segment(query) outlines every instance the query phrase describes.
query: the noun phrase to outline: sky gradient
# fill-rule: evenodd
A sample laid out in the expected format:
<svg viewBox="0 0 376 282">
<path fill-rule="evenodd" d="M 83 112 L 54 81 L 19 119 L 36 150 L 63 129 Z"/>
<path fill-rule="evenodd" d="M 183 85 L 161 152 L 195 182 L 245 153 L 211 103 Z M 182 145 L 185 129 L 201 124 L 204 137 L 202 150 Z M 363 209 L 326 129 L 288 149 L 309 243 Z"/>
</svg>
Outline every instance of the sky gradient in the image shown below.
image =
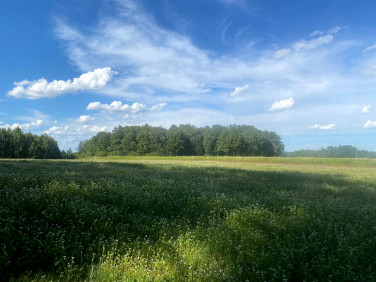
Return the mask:
<svg viewBox="0 0 376 282">
<path fill-rule="evenodd" d="M 57 140 L 61 149 L 76 149 L 79 141 L 87 139 L 101 131 L 110 131 L 116 126 L 148 124 L 167 128 L 173 124 L 192 124 L 196 126 L 240 124 L 252 125 L 261 130 L 274 131 L 281 136 L 287 151 L 302 149 L 318 149 L 331 145 L 352 145 L 362 149 L 376 151 L 376 30 L 376 1 L 328 1 L 190 0 L 79 0 L 54 1 L 4 0 L 0 4 L 0 126 L 14 128 L 18 126 L 25 132 L 50 135 Z"/>
</svg>

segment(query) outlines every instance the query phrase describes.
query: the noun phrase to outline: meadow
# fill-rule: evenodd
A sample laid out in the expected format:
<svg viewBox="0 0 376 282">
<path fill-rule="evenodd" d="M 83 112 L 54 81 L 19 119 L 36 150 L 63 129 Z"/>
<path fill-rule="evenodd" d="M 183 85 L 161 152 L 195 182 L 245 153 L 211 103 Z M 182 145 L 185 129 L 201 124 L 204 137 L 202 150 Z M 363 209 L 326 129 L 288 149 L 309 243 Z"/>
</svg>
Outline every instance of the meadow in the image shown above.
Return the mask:
<svg viewBox="0 0 376 282">
<path fill-rule="evenodd" d="M 184 157 L 114 157 L 64 161 L 32 160 L 0 160 L 0 272 L 3 280 L 31 281 L 270 281 L 375 281 L 376 275 L 376 161 L 372 160 L 274 158 Z"/>
</svg>

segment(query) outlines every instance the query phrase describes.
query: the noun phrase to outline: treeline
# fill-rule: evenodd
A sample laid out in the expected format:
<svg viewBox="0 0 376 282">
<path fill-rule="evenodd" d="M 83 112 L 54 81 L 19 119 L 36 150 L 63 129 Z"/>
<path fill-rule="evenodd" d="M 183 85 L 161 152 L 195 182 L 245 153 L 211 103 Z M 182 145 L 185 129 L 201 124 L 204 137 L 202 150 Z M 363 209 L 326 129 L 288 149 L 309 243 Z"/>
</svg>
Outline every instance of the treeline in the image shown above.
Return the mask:
<svg viewBox="0 0 376 282">
<path fill-rule="evenodd" d="M 218 125 L 204 127 L 200 128 L 188 124 L 179 126 L 173 125 L 168 130 L 161 127 L 153 127 L 147 124 L 143 126 L 116 126 L 112 132 L 101 132 L 92 138 L 79 143 L 78 151 L 81 156 L 129 155 L 140 155 L 201 156 L 205 155 L 216 156 L 277 156 L 282 154 L 284 150 L 284 146 L 279 136 L 275 132 L 261 131 L 252 126 L 244 125 L 231 125 L 227 127 Z"/>
<path fill-rule="evenodd" d="M 323 148 L 319 150 L 301 150 L 293 152 L 289 152 L 285 153 L 285 156 L 290 157 L 304 157 L 327 158 L 376 158 L 376 152 L 374 152 L 363 150 L 358 150 L 357 148 L 350 145 L 345 145 L 341 146 L 330 146 L 326 148 Z"/>
<path fill-rule="evenodd" d="M 0 158 L 18 158 L 49 159 L 74 158 L 74 155 L 70 149 L 67 152 L 63 151 L 61 152 L 56 141 L 52 137 L 45 134 L 40 136 L 34 135 L 30 133 L 24 134 L 20 128 L 16 128 L 13 130 L 9 128 L 0 128 Z"/>
</svg>

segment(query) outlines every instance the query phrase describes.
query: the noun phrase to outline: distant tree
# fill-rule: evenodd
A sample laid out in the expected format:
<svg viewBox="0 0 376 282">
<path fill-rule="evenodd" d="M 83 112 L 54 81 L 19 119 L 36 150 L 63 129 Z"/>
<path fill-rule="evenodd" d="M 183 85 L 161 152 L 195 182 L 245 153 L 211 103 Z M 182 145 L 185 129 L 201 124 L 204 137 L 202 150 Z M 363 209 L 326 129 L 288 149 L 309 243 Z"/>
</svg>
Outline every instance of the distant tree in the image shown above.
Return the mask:
<svg viewBox="0 0 376 282">
<path fill-rule="evenodd" d="M 168 131 L 166 135 L 166 151 L 168 155 L 176 156 L 187 155 L 188 155 L 187 152 L 188 154 L 190 148 L 188 139 L 185 135 L 183 131 L 173 124 Z"/>
<path fill-rule="evenodd" d="M 198 128 L 190 124 L 174 125 L 167 130 L 160 127 L 153 127 L 146 124 L 142 126 L 118 126 L 110 133 L 101 132 L 90 139 L 80 142 L 78 150 L 80 154 L 92 155 L 106 153 L 122 155 L 213 155 L 246 156 L 256 155 L 273 156 L 280 155 L 284 152 L 284 147 L 279 136 L 275 132 L 262 131 L 258 130 L 252 126 L 244 125 L 231 125 L 227 127 L 219 125 L 215 125 L 211 127 Z"/>
<path fill-rule="evenodd" d="M 225 128 L 225 127 L 219 125 L 215 125 L 210 128 L 211 127 L 205 127 L 204 132 L 203 146 L 204 146 L 206 156 L 207 155 L 217 155 L 218 153 L 217 146 L 217 142 L 219 137 L 221 133 Z"/>
<path fill-rule="evenodd" d="M 30 133 L 24 134 L 21 129 L 17 127 L 13 130 L 10 128 L 6 129 L 2 128 L 0 130 L 0 158 L 36 158 L 40 159 L 47 158 L 61 158 L 61 153 L 57 143 L 53 138 L 47 135 L 38 136 Z"/>
<path fill-rule="evenodd" d="M 138 128 L 136 139 L 136 149 L 137 155 L 147 155 L 151 153 L 151 126 L 147 125 L 141 126 L 143 127 Z"/>
<path fill-rule="evenodd" d="M 150 150 L 151 150 L 150 154 L 157 155 L 165 155 L 166 153 L 166 129 L 159 127 L 151 127 L 150 130 Z"/>
<path fill-rule="evenodd" d="M 72 151 L 70 147 L 67 151 L 63 150 L 61 152 L 61 158 L 64 159 L 75 159 L 76 156 L 75 155 Z"/>
<path fill-rule="evenodd" d="M 357 158 L 355 157 L 362 158 L 376 158 L 376 152 L 373 152 L 364 150 L 360 150 L 353 146 L 349 145 L 341 145 L 339 146 L 328 146 L 327 148 L 323 148 L 319 150 L 300 150 L 293 152 L 289 152 L 285 153 L 286 156 L 293 157 L 307 157 L 328 158 Z"/>
<path fill-rule="evenodd" d="M 217 145 L 217 150 L 219 154 L 229 156 L 233 156 L 238 155 L 241 151 L 242 142 L 242 138 L 241 136 L 236 129 L 236 127 L 231 127 L 222 131 L 218 138 Z"/>
</svg>

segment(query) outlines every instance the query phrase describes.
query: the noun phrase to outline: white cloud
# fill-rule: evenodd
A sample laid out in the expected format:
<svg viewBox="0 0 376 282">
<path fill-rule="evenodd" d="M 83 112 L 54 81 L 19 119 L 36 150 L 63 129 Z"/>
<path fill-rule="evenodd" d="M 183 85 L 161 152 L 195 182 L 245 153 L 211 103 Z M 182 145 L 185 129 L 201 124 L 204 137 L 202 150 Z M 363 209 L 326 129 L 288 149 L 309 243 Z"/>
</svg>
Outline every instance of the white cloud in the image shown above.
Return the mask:
<svg viewBox="0 0 376 282">
<path fill-rule="evenodd" d="M 247 85 L 240 87 L 236 87 L 235 90 L 229 95 L 233 96 L 237 95 L 242 92 L 248 89 L 249 89 L 249 85 Z"/>
<path fill-rule="evenodd" d="M 294 105 L 295 101 L 293 98 L 289 98 L 287 99 L 274 102 L 270 108 L 269 107 L 269 111 L 277 111 L 286 109 L 290 108 Z"/>
<path fill-rule="evenodd" d="M 371 105 L 367 105 L 367 106 L 362 107 L 362 113 L 369 113 L 371 109 Z"/>
<path fill-rule="evenodd" d="M 61 127 L 57 126 L 54 126 L 44 132 L 49 135 L 62 135 L 67 134 L 67 131 L 71 128 L 68 126 Z"/>
<path fill-rule="evenodd" d="M 107 126 L 91 126 L 93 127 L 89 127 L 89 131 L 94 132 L 92 133 L 96 133 L 100 132 L 105 131 L 107 130 Z"/>
<path fill-rule="evenodd" d="M 364 128 L 376 128 L 376 121 L 373 121 L 369 120 L 365 123 Z"/>
<path fill-rule="evenodd" d="M 1 122 L 2 125 L 0 125 L 1 128 L 10 128 L 13 130 L 18 127 L 23 130 L 29 130 L 34 128 L 38 128 L 39 127 L 44 123 L 43 120 L 37 120 L 30 123 L 18 124 L 20 123 L 15 123 L 11 125 L 9 124 L 4 124 L 4 122 Z"/>
<path fill-rule="evenodd" d="M 306 95 L 306 85 L 318 85 L 328 81 L 332 81 L 330 58 L 317 51 L 315 47 L 333 40 L 333 35 L 326 35 L 307 41 L 302 41 L 294 43 L 288 48 L 270 52 L 266 50 L 260 57 L 249 56 L 248 50 L 231 54 L 216 54 L 195 46 L 190 38 L 185 35 L 165 29 L 157 25 L 155 19 L 149 14 L 144 12 L 138 1 L 115 1 L 117 13 L 103 14 L 99 25 L 95 27 L 90 31 L 73 28 L 61 21 L 56 26 L 58 37 L 64 41 L 70 61 L 83 70 L 97 67 L 98 62 L 108 65 L 120 72 L 106 89 L 106 94 L 119 98 L 138 100 L 143 99 L 151 103 L 170 102 L 208 102 L 212 102 L 215 94 L 217 103 L 225 102 L 225 91 L 235 85 L 244 85 L 252 83 L 253 98 L 268 100 L 271 96 L 276 100 L 285 96 L 273 97 L 274 93 L 294 88 L 300 90 L 293 95 Z M 204 92 L 210 95 L 200 95 Z M 241 97 L 245 99 L 252 99 L 249 97 Z M 317 94 L 318 91 L 308 94 Z"/>
<path fill-rule="evenodd" d="M 114 101 L 110 104 L 102 104 L 99 102 L 92 102 L 88 105 L 86 109 L 89 110 L 94 110 L 108 112 L 124 112 L 137 113 L 143 111 L 154 111 L 161 110 L 166 104 L 167 103 L 163 103 L 156 105 L 152 106 L 151 108 L 147 108 L 146 104 L 134 103 L 132 105 L 124 104 L 123 105 L 121 101 Z"/>
<path fill-rule="evenodd" d="M 335 26 L 337 27 L 334 27 L 331 29 L 330 30 L 328 33 L 330 34 L 334 34 L 337 33 L 343 29 L 343 27 Z"/>
<path fill-rule="evenodd" d="M 82 74 L 80 77 L 65 81 L 61 80 L 56 80 L 49 82 L 44 78 L 34 81 L 25 80 L 14 83 L 16 87 L 15 87 L 6 95 L 18 98 L 23 98 L 35 100 L 41 98 L 52 98 L 67 93 L 72 93 L 84 90 L 97 90 L 103 88 L 112 78 L 117 73 L 109 67 L 104 68 L 98 68 L 93 71 Z"/>
<path fill-rule="evenodd" d="M 316 30 L 309 35 L 312 36 L 321 35 L 319 36 L 323 35 L 323 32 L 319 30 Z"/>
<path fill-rule="evenodd" d="M 89 115 L 81 115 L 77 121 L 81 123 L 84 123 L 95 120 Z"/>
<path fill-rule="evenodd" d="M 294 49 L 298 51 L 306 49 L 307 50 L 314 49 L 322 45 L 330 43 L 333 39 L 333 36 L 330 34 L 323 36 L 310 40 L 306 40 L 302 39 L 299 41 L 293 44 Z"/>
<path fill-rule="evenodd" d="M 376 50 L 376 44 L 373 45 L 368 47 L 363 50 L 363 52 L 367 52 L 372 50 Z"/>
<path fill-rule="evenodd" d="M 75 139 L 77 143 L 81 138 L 85 139 L 89 136 L 92 136 L 93 133 L 97 133 L 102 131 L 106 131 L 108 128 L 107 126 L 93 125 L 92 126 L 86 125 L 82 125 L 81 127 L 65 126 L 54 126 L 44 132 L 45 133 L 52 136 L 59 136 L 59 138 L 63 137 L 64 138 L 71 137 L 69 138 L 75 137 L 79 140 Z"/>
<path fill-rule="evenodd" d="M 361 75 L 358 66 L 360 61 L 347 59 L 360 45 L 351 38 L 347 40 L 338 37 L 339 28 L 334 28 L 330 31 L 312 33 L 313 38 L 304 34 L 289 43 L 282 45 L 265 45 L 264 41 L 253 45 L 251 50 L 238 46 L 236 52 L 224 54 L 200 48 L 186 34 L 159 26 L 151 14 L 142 11 L 140 1 L 119 1 L 116 8 L 109 13 L 102 11 L 99 24 L 88 29 L 78 27 L 70 29 L 69 24 L 58 22 L 56 28 L 61 31 L 58 37 L 63 41 L 70 61 L 84 72 L 98 67 L 99 62 L 120 72 L 105 89 L 105 94 L 117 97 L 104 103 L 98 102 L 90 105 L 96 126 L 108 126 L 152 123 L 164 126 L 168 116 L 174 123 L 189 122 L 206 125 L 220 122 L 246 123 L 251 121 L 261 129 L 274 130 L 282 134 L 291 134 L 292 129 L 295 134 L 312 134 L 306 121 L 316 117 L 321 117 L 314 122 L 325 124 L 325 120 L 338 124 L 348 121 L 354 129 L 357 123 L 363 124 L 359 104 L 349 111 L 348 106 L 354 106 L 354 97 L 360 101 L 368 101 L 369 86 L 374 87 L 374 80 Z M 171 105 L 161 113 L 148 111 L 142 108 L 142 115 L 132 115 L 133 100 L 148 108 L 166 101 Z M 252 86 L 252 95 L 229 96 L 230 92 L 237 93 L 235 86 L 239 88 L 248 84 Z M 181 115 L 192 105 L 197 106 L 196 116 Z M 213 109 L 218 109 L 215 115 L 209 114 L 202 109 L 208 105 Z M 278 111 L 294 106 L 295 99 L 300 105 L 292 111 Z M 112 117 L 114 112 L 119 113 L 112 122 L 104 121 L 103 117 Z M 111 101 L 132 101 L 129 105 L 116 104 Z M 267 101 L 273 114 L 266 111 L 269 107 L 264 108 Z M 321 107 L 324 98 L 326 104 Z M 350 46 L 349 41 L 356 42 Z"/>
<path fill-rule="evenodd" d="M 289 49 L 281 49 L 277 50 L 274 54 L 275 58 L 278 59 L 282 58 L 286 56 L 291 53 L 291 50 Z"/>
<path fill-rule="evenodd" d="M 327 130 L 332 130 L 336 128 L 336 124 L 332 124 L 334 123 L 327 125 L 320 125 L 316 124 L 312 126 L 310 126 L 308 127 L 312 129 Z"/>
</svg>

